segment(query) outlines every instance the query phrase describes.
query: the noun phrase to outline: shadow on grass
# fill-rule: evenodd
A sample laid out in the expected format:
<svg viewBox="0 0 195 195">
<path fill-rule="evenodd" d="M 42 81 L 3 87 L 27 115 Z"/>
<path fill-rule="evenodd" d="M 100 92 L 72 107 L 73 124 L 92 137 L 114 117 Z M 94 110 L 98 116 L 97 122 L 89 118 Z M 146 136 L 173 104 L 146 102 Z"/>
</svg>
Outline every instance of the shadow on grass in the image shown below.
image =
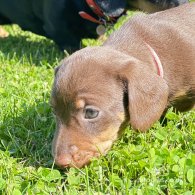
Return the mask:
<svg viewBox="0 0 195 195">
<path fill-rule="evenodd" d="M 12 157 L 19 158 L 21 162 L 25 162 L 25 166 L 33 166 L 37 167 L 40 166 L 51 167 L 53 163 L 53 159 L 51 153 L 51 145 L 54 132 L 55 128 L 55 124 L 53 115 L 49 104 L 45 102 L 36 102 L 33 106 L 29 107 L 25 104 L 22 109 L 22 113 L 18 114 L 17 111 L 11 111 L 9 115 L 3 117 L 3 121 L 0 126 L 0 149 L 5 151 L 5 150 L 9 151 Z"/>
<path fill-rule="evenodd" d="M 27 101 L 19 108 L 13 103 L 8 113 L 4 114 L 0 123 L 0 150 L 8 150 L 12 157 L 19 158 L 21 162 L 25 162 L 25 165 L 29 166 L 40 166 L 51 167 L 53 163 L 53 159 L 51 155 L 51 144 L 55 126 L 54 118 L 49 104 L 43 100 L 36 100 L 31 104 Z M 4 27 L 10 33 L 9 37 L 2 39 L 0 37 L 0 60 L 2 64 L 10 64 L 11 66 L 17 64 L 22 67 L 25 65 L 32 66 L 34 65 L 39 66 L 44 66 L 52 69 L 64 56 L 64 53 L 60 51 L 54 43 L 50 40 L 32 33 L 22 31 L 17 25 Z M 45 95 L 48 97 L 51 95 L 47 94 Z"/>
<path fill-rule="evenodd" d="M 53 64 L 56 64 L 57 59 L 62 59 L 64 56 L 63 52 L 61 52 L 53 41 L 50 40 L 43 37 L 38 36 L 31 33 L 29 33 L 30 35 L 22 33 L 14 35 L 10 34 L 7 38 L 0 38 L 0 51 L 1 55 L 3 55 L 5 59 L 9 59 L 7 60 L 14 59 L 17 63 L 17 61 L 21 61 L 21 58 L 25 63 L 29 63 L 32 65 L 40 66 L 41 65 L 52 66 L 53 68 Z"/>
</svg>

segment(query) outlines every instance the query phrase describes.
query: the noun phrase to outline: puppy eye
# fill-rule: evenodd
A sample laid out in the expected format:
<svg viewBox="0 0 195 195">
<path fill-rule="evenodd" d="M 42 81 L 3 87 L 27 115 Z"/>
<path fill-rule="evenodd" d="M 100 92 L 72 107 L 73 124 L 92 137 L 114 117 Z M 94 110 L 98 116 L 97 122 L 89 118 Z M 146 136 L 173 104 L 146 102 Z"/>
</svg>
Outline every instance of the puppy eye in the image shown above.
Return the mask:
<svg viewBox="0 0 195 195">
<path fill-rule="evenodd" d="M 91 108 L 86 108 L 85 111 L 85 119 L 93 119 L 97 117 L 99 113 L 99 111 Z"/>
</svg>

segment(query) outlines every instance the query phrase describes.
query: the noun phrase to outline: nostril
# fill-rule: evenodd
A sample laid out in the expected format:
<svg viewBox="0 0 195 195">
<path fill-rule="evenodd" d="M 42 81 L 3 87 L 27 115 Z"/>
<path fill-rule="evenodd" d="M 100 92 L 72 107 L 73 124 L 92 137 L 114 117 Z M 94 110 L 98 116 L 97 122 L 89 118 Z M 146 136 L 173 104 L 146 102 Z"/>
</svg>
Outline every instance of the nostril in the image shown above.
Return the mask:
<svg viewBox="0 0 195 195">
<path fill-rule="evenodd" d="M 82 160 L 82 155 L 79 153 L 75 154 L 73 157 L 75 162 L 78 162 Z"/>
<path fill-rule="evenodd" d="M 60 167 L 63 168 L 67 167 L 71 164 L 72 160 L 72 156 L 69 154 L 65 154 L 58 157 L 55 157 L 55 164 Z"/>
<path fill-rule="evenodd" d="M 70 152 L 72 155 L 78 152 L 78 147 L 76 145 L 72 145 L 71 147 L 70 145 Z"/>
</svg>

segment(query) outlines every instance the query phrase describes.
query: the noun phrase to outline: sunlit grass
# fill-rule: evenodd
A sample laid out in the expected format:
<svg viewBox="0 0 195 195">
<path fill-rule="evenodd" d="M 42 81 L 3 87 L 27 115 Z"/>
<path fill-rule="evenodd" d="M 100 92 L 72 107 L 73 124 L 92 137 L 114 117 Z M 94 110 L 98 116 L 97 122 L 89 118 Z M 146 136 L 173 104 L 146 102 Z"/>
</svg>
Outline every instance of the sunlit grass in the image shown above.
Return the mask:
<svg viewBox="0 0 195 195">
<path fill-rule="evenodd" d="M 168 121 L 167 125 L 163 126 L 158 122 L 146 133 L 137 133 L 128 128 L 125 130 L 124 135 L 114 145 L 108 155 L 92 162 L 89 166 L 82 169 L 67 169 L 63 171 L 58 170 L 53 164 L 51 153 L 51 142 L 55 126 L 54 120 L 49 103 L 50 92 L 53 79 L 53 69 L 65 55 L 57 49 L 53 42 L 44 38 L 28 32 L 23 32 L 16 26 L 7 26 L 10 36 L 5 39 L 0 39 L 0 152 L 0 194 L 7 194 L 96 194 L 149 194 L 180 194 L 191 195 L 195 194 L 195 111 L 177 115 L 170 111 L 166 117 Z M 96 40 L 83 40 L 84 45 L 99 44 Z M 124 21 L 122 20 L 114 27 L 116 28 Z"/>
</svg>

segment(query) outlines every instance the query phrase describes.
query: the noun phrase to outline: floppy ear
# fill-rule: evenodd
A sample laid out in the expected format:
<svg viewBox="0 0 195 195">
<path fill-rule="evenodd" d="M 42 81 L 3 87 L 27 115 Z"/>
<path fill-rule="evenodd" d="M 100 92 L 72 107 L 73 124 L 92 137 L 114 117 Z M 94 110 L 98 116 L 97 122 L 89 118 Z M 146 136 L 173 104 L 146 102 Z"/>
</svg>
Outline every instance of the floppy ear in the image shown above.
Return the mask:
<svg viewBox="0 0 195 195">
<path fill-rule="evenodd" d="M 168 86 L 165 80 L 154 72 L 146 67 L 135 64 L 125 68 L 119 73 L 123 80 L 127 81 L 128 104 L 129 113 L 130 119 L 130 123 L 133 128 L 143 131 L 147 129 L 156 121 L 160 118 L 167 105 L 168 97 Z"/>
</svg>

